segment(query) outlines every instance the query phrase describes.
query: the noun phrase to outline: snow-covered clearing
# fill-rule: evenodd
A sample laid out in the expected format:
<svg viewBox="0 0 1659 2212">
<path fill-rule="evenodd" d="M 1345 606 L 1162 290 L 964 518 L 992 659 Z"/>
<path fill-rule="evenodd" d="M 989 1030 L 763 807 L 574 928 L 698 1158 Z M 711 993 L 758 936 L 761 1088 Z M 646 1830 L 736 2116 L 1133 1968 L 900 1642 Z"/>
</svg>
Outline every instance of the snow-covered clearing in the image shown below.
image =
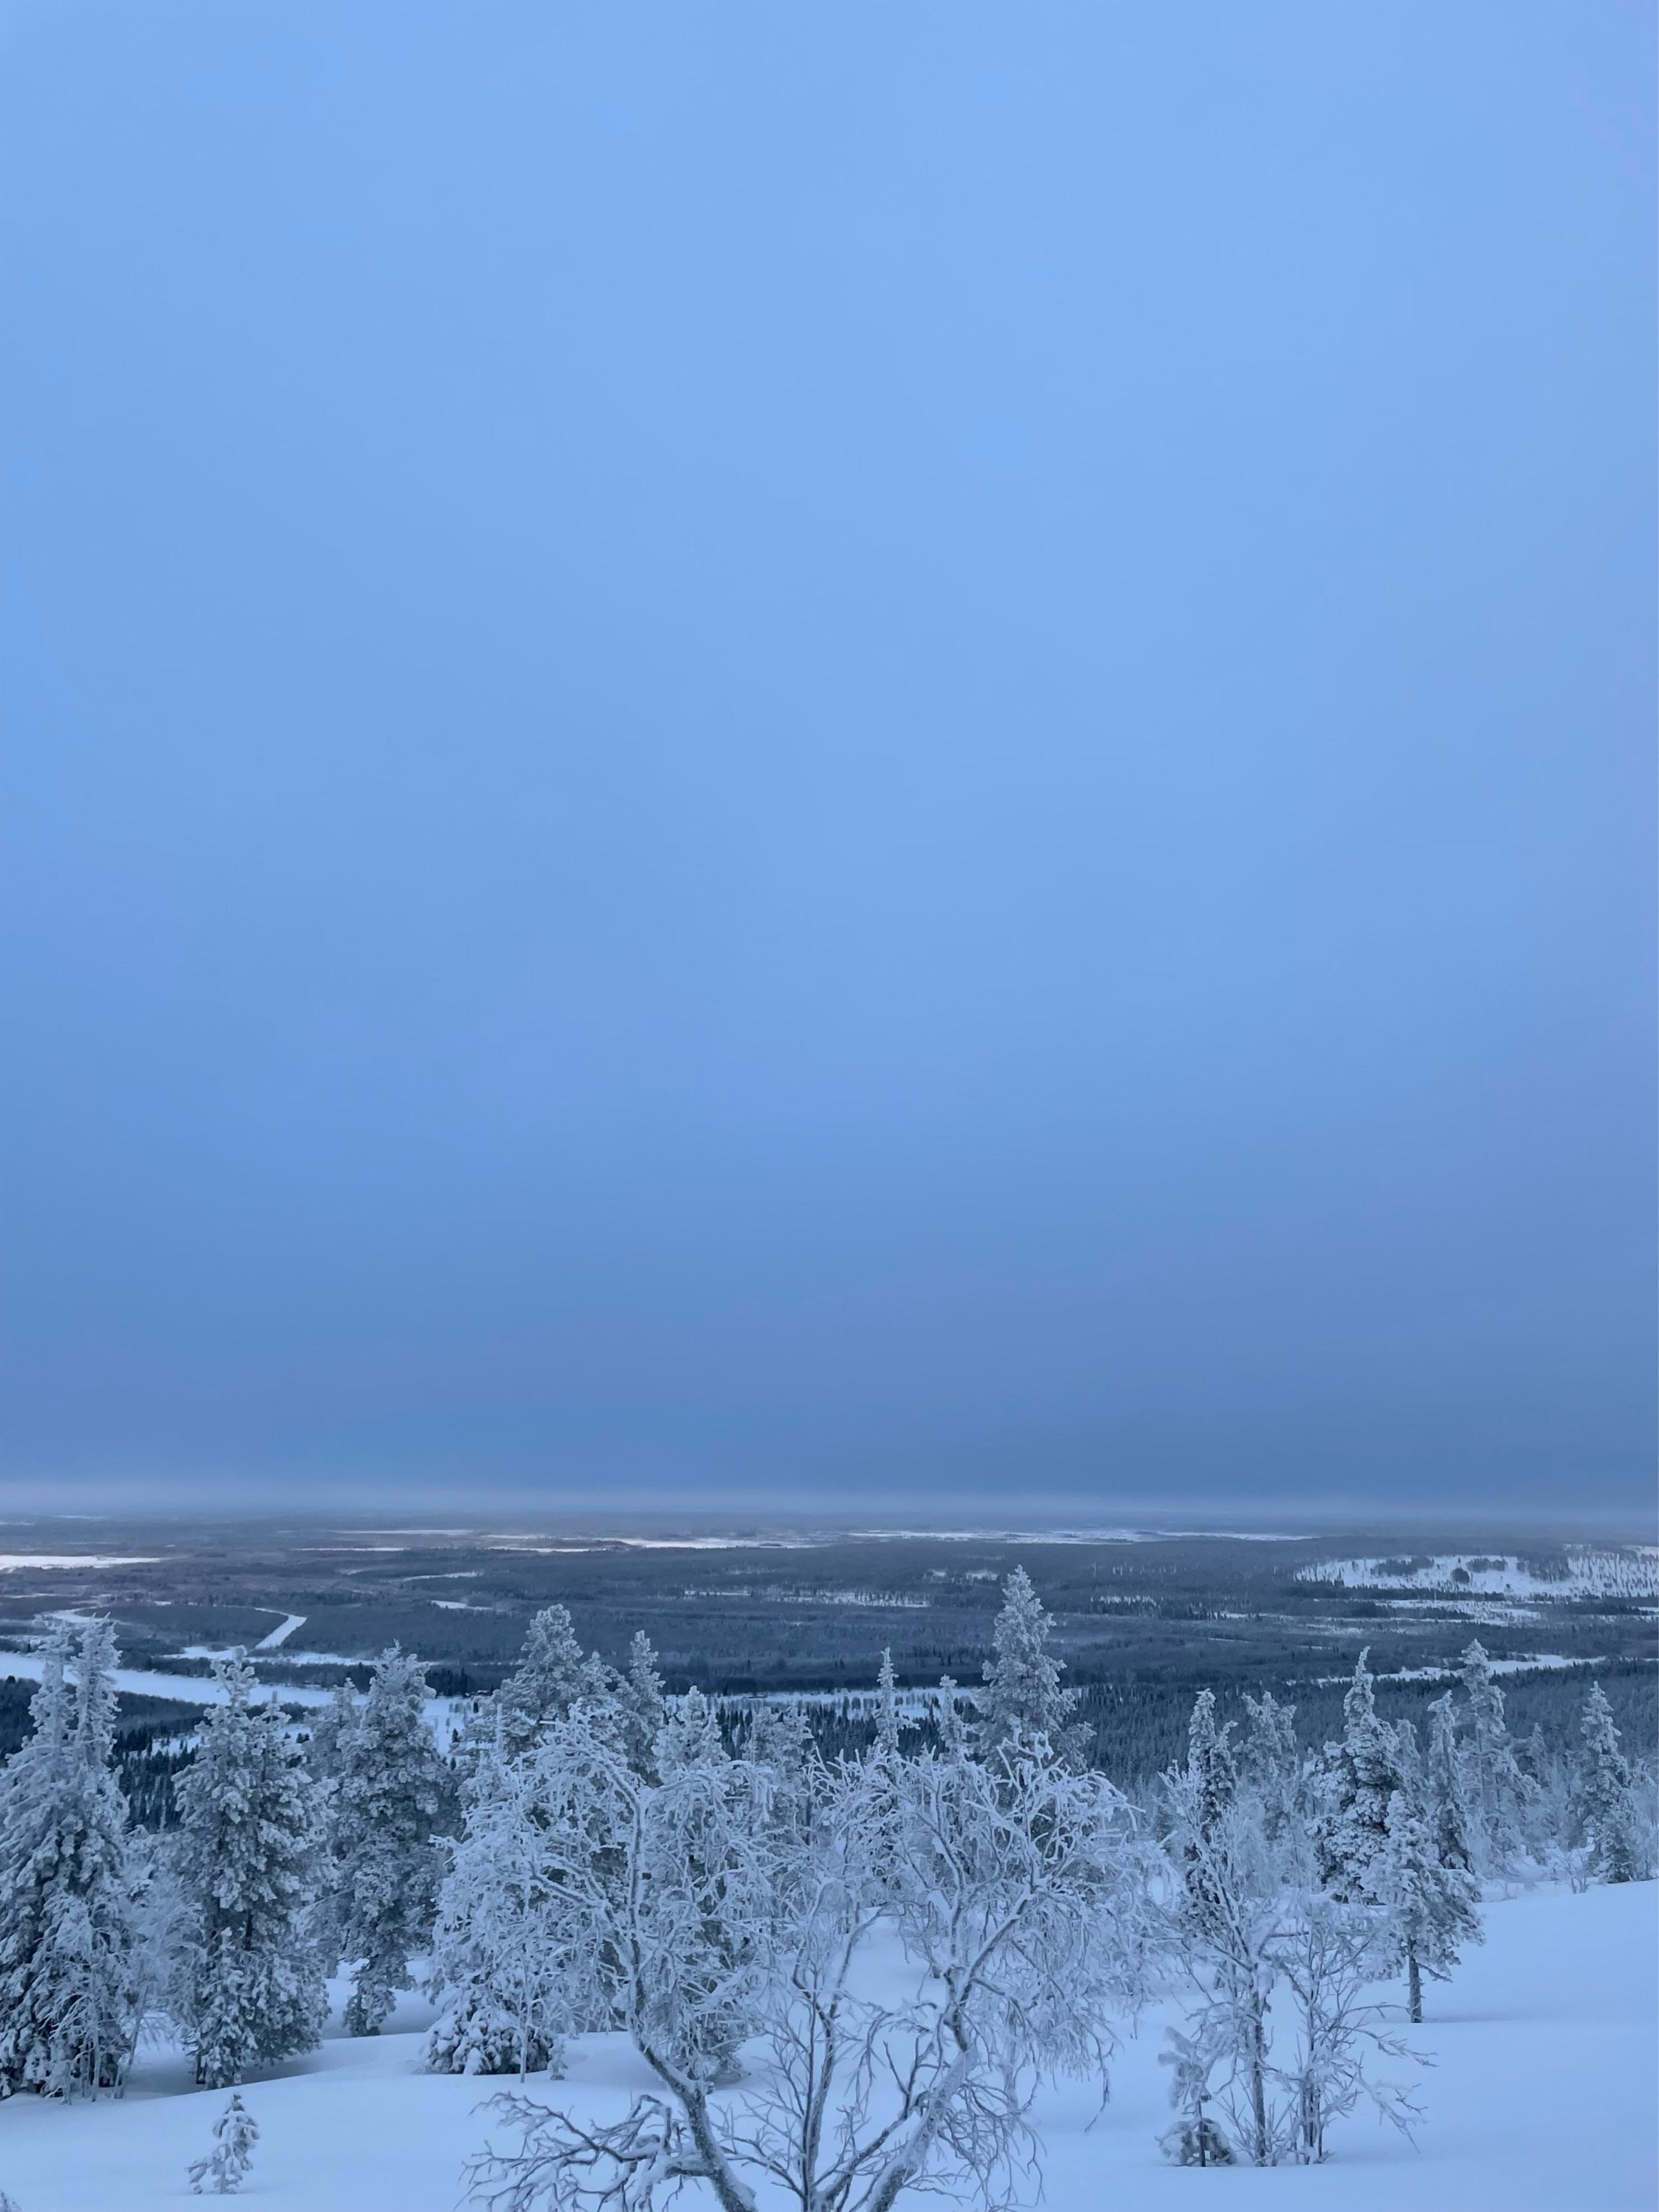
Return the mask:
<svg viewBox="0 0 1659 2212">
<path fill-rule="evenodd" d="M 118 1692 L 203 1705 L 225 1703 L 225 1692 L 210 1677 L 173 1674 L 118 1667 L 110 1676 Z M 0 1677 L 40 1682 L 45 1668 L 40 1653 L 0 1653 Z M 283 1703 L 319 1706 L 328 1704 L 331 1692 L 313 1686 L 273 1684 L 265 1693 Z"/>
<path fill-rule="evenodd" d="M 1541 1653 L 1487 1660 L 1487 1669 L 1494 1675 L 1522 1674 L 1536 1671 L 1581 1668 L 1587 1672 L 1597 1663 L 1559 1654 Z M 1461 1668 L 1455 1665 L 1412 1667 L 1379 1673 L 1373 1679 L 1385 1682 L 1461 1679 Z M 1314 1680 L 1319 1686 L 1332 1686 L 1351 1681 L 1352 1673 L 1317 1676 Z"/>
<path fill-rule="evenodd" d="M 1562 1600 L 1600 1596 L 1629 1600 L 1659 1597 L 1659 1546 L 1632 1545 L 1612 1548 L 1567 1547 L 1565 1577 L 1540 1576 L 1517 1556 L 1465 1553 L 1407 1557 L 1334 1559 L 1312 1563 L 1297 1570 L 1297 1580 L 1354 1589 L 1376 1589 Z"/>
<path fill-rule="evenodd" d="M 289 1614 L 277 1627 L 262 1638 L 254 1648 L 256 1651 L 264 1651 L 275 1650 L 283 1645 L 290 1635 L 306 1621 L 307 1616 L 297 1614 Z"/>
<path fill-rule="evenodd" d="M 110 1569 L 161 1563 L 156 1556 L 122 1556 L 82 1554 L 0 1554 L 0 1572 L 31 1570 L 73 1571 Z"/>
<path fill-rule="evenodd" d="M 1487 1937 L 1449 1987 L 1431 1987 L 1426 2022 L 1410 2041 L 1437 2061 L 1421 2084 L 1428 2116 L 1415 2147 L 1360 2114 L 1339 2126 L 1332 2162 L 1322 2167 L 1197 2172 L 1165 2166 L 1153 2141 L 1169 2120 L 1158 2015 L 1120 2055 L 1110 2105 L 1098 2118 L 1080 2091 L 1045 2098 L 1039 2112 L 1048 2212 L 1140 2212 L 1244 2205 L 1327 2212 L 1651 2212 L 1659 2187 L 1655 2148 L 1659 2003 L 1655 1884 L 1532 1894 L 1486 1907 Z M 241 2094 L 261 2132 L 245 2196 L 282 2212 L 454 2212 L 462 2165 L 489 2131 L 478 2106 L 496 2084 L 421 2071 L 422 2008 L 406 2001 L 386 2035 L 355 2042 L 335 2030 L 319 2053 L 258 2078 Z M 0 2182 L 25 2212 L 161 2212 L 188 2201 L 185 2166 L 205 2151 L 228 2093 L 191 2089 L 186 2065 L 171 2051 L 141 2057 L 125 2098 L 64 2108 L 20 2095 L 0 2107 Z M 567 2082 L 531 2081 L 532 2092 L 598 2112 L 619 2112 L 642 2072 L 619 2038 L 600 2036 L 576 2044 Z"/>
</svg>

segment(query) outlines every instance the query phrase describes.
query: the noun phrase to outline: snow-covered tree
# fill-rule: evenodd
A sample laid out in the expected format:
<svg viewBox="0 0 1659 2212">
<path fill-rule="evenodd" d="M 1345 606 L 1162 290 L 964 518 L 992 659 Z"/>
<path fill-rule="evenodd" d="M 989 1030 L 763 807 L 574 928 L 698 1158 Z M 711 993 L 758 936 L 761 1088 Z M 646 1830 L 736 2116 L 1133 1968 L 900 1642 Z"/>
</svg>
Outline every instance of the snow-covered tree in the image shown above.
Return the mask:
<svg viewBox="0 0 1659 2212">
<path fill-rule="evenodd" d="M 114 1649 L 108 1623 L 89 1620 L 78 1632 L 61 1624 L 46 1645 L 41 1686 L 32 1703 L 33 1733 L 8 1762 L 0 1780 L 0 2095 L 24 2088 L 64 2097 L 116 2087 L 125 2075 L 137 2029 L 140 1994 L 137 1948 L 137 1868 L 130 1855 L 125 1807 L 112 1765 L 115 1715 Z"/>
<path fill-rule="evenodd" d="M 1469 1871 L 1473 1866 L 1464 1787 L 1464 1766 L 1457 1735 L 1453 1692 L 1449 1691 L 1430 1705 L 1431 1730 L 1422 1781 L 1423 1808 L 1433 1839 L 1436 1856 L 1442 1865 Z"/>
<path fill-rule="evenodd" d="M 801 1704 L 793 1701 L 763 1704 L 753 1717 L 743 1756 L 750 1765 L 763 1770 L 770 1821 L 805 1838 L 811 1828 L 827 1779 L 825 1767 Z"/>
<path fill-rule="evenodd" d="M 1588 1852 L 1590 1879 L 1606 1883 L 1624 1883 L 1644 1878 L 1647 1869 L 1639 1863 L 1638 1826 L 1630 1765 L 1623 1752 L 1610 1705 L 1599 1682 L 1591 1684 L 1579 1728 L 1583 1743 L 1576 1809 Z"/>
<path fill-rule="evenodd" d="M 1395 1734 L 1376 1713 L 1373 1680 L 1362 1650 L 1344 1704 L 1345 1729 L 1341 1741 L 1327 1745 L 1316 1778 L 1317 1801 L 1312 1823 L 1312 1838 L 1319 1879 L 1323 1887 L 1339 1900 L 1353 1903 L 1379 1901 L 1377 1867 L 1387 1851 L 1389 1800 L 1406 1783 L 1401 1746 Z"/>
<path fill-rule="evenodd" d="M 1384 1854 L 1370 1869 L 1373 1891 L 1389 1914 L 1407 1979 L 1409 2014 L 1413 2024 L 1422 2021 L 1422 1977 L 1446 1979 L 1458 1961 L 1460 1946 L 1484 1940 L 1477 1910 L 1478 1890 L 1466 1866 L 1442 1859 L 1432 1825 L 1403 1790 L 1389 1798 Z"/>
<path fill-rule="evenodd" d="M 1079 1700 L 1079 1692 L 1062 1689 L 1060 1679 L 1065 1663 L 1049 1656 L 1047 1648 L 1052 1624 L 1024 1567 L 1018 1567 L 1006 1579 L 1004 1601 L 992 1631 L 995 1657 L 984 1662 L 984 1688 L 979 1694 L 979 1748 L 988 1758 L 1017 1735 L 1028 1742 L 1045 1735 L 1056 1753 L 1075 1760 L 1079 1758 L 1078 1732 L 1070 1717 Z"/>
<path fill-rule="evenodd" d="M 802 1705 L 794 1700 L 760 1703 L 752 1713 L 743 1754 L 752 1764 L 769 1767 L 783 1780 L 791 1780 L 803 1774 L 817 1762 L 819 1755 Z"/>
<path fill-rule="evenodd" d="M 1295 1706 L 1280 1705 L 1267 1690 L 1259 1699 L 1244 1697 L 1249 1725 L 1239 1754 L 1240 1779 L 1259 1801 L 1267 1838 L 1275 1844 L 1295 1830 L 1301 1814 L 1301 1757 L 1295 1729 Z"/>
<path fill-rule="evenodd" d="M 648 1874 L 661 1899 L 683 1890 L 688 1901 L 682 1923 L 680 1971 L 690 2029 L 683 2059 L 717 2082 L 735 2077 L 738 2048 L 754 2018 L 741 1994 L 755 1942 L 752 1917 L 756 1903 L 749 1877 L 756 1852 L 775 1843 L 766 1814 L 775 1794 L 770 1778 L 747 1762 L 733 1761 L 726 1752 L 714 1709 L 694 1686 L 670 1717 L 659 1737 L 657 1758 L 663 1786 L 648 1802 L 658 1856 Z M 741 1832 L 748 1838 L 743 1852 L 734 1850 L 733 1837 Z"/>
<path fill-rule="evenodd" d="M 884 1649 L 878 1679 L 877 1729 L 874 1747 L 882 1757 L 896 1757 L 900 1753 L 901 1738 L 906 1724 L 899 1711 L 896 1680 L 890 1647 Z"/>
<path fill-rule="evenodd" d="M 1220 1820 L 1237 1796 L 1239 1778 L 1237 1762 L 1231 1746 L 1232 1724 L 1217 1725 L 1214 1693 L 1206 1688 L 1197 1694 L 1189 1720 L 1187 1771 L 1194 1788 L 1196 1813 L 1200 1827 L 1206 1832 Z"/>
<path fill-rule="evenodd" d="M 578 1854 L 560 1886 L 570 1912 L 566 1951 L 574 1970 L 611 1976 L 617 2008 L 653 2081 L 620 2121 L 594 2123 L 517 2096 L 497 2100 L 520 2146 L 475 2162 L 474 2194 L 507 2212 L 551 2203 L 574 2212 L 615 2205 L 647 2212 L 693 2179 L 706 2183 L 722 2212 L 752 2212 L 758 2188 L 773 2185 L 814 2212 L 886 2212 L 907 2187 L 961 2186 L 990 2197 L 1029 2136 L 1027 2114 L 1035 2082 L 1048 2072 L 1099 2065 L 1123 1978 L 1124 1925 L 1139 1912 L 1139 1869 L 1124 1802 L 1099 1775 L 1076 1774 L 1018 1743 L 992 1768 L 960 1754 L 905 1759 L 905 1880 L 884 1903 L 872 1899 L 867 1765 L 842 1761 L 809 1837 L 779 1829 L 767 1817 L 764 1781 L 738 1760 L 672 1769 L 658 1790 L 641 1782 L 579 1717 L 554 1753 L 575 1802 L 606 1806 L 605 1828 L 622 1856 L 623 1880 L 603 1881 Z M 764 2063 L 730 2095 L 711 2098 L 720 2021 L 748 2015 L 766 2045 Z M 884 1919 L 914 1966 L 914 1993 L 892 2004 L 871 1993 L 863 1954 Z M 738 1948 L 704 1944 L 711 1919 L 743 1936 Z M 703 1835 L 695 1852 L 684 1848 L 688 1828 Z"/>
<path fill-rule="evenodd" d="M 1218 1842 L 1238 1792 L 1238 1771 L 1231 1744 L 1231 1726 L 1217 1726 L 1214 1693 L 1206 1689 L 1198 1692 L 1189 1722 L 1185 1787 L 1177 1799 L 1178 1819 L 1182 1832 L 1180 1861 L 1188 1916 L 1205 1929 L 1212 1914 L 1225 1908 L 1209 1889 L 1215 1871 L 1211 1844 Z"/>
<path fill-rule="evenodd" d="M 1525 1855 L 1538 1791 L 1521 1769 L 1505 1720 L 1504 1700 L 1483 1646 L 1476 1639 L 1463 1651 L 1461 1671 L 1468 1704 L 1467 1729 L 1462 1745 L 1465 1798 L 1478 1872 L 1502 1875 L 1512 1872 Z"/>
<path fill-rule="evenodd" d="M 134 1903 L 137 2044 L 149 2037 L 173 2040 L 179 1966 L 187 1949 L 191 1920 L 170 1838 L 134 1829 L 128 1838 Z"/>
<path fill-rule="evenodd" d="M 1166 2049 L 1159 2056 L 1159 2063 L 1172 2069 L 1169 2099 L 1178 2117 L 1175 2124 L 1159 2137 L 1160 2147 L 1174 2165 L 1204 2166 L 1237 2165 L 1237 2158 L 1224 2132 L 1208 2109 L 1214 2095 L 1213 2077 L 1219 2051 L 1200 2037 L 1171 2027 L 1165 2029 Z"/>
<path fill-rule="evenodd" d="M 1176 1770 L 1165 1778 L 1172 1819 L 1168 1849 L 1182 1877 L 1174 1944 L 1193 1996 L 1183 2026 L 1168 2035 L 1176 2124 L 1160 2141 L 1176 2163 L 1222 2163 L 1236 2158 L 1260 2166 L 1323 2158 L 1328 2124 L 1364 2097 L 1403 2125 L 1414 2110 L 1405 2094 L 1374 2075 L 1373 2059 L 1400 2055 L 1379 2008 L 1363 1992 L 1390 1964 L 1391 1923 L 1380 1908 L 1342 1902 L 1286 1880 L 1300 1865 L 1293 1842 L 1267 1840 L 1258 1798 L 1246 1791 L 1225 1805 L 1206 1804 L 1201 1775 Z"/>
<path fill-rule="evenodd" d="M 727 1756 L 715 1709 L 696 1686 L 690 1689 L 668 1717 L 660 1733 L 657 1750 L 657 1763 L 665 1777 L 692 1765 L 722 1764 Z"/>
<path fill-rule="evenodd" d="M 953 1757 L 967 1755 L 973 1735 L 968 1710 L 975 1704 L 972 1692 L 961 1692 L 956 1680 L 948 1674 L 941 1676 L 939 1692 L 938 1731 L 941 1755 Z"/>
<path fill-rule="evenodd" d="M 328 1703 L 311 1720 L 305 1748 L 307 1766 L 313 1780 L 319 1785 L 318 1802 L 323 1810 L 325 1832 L 331 1836 L 345 1746 L 357 1723 L 358 1698 L 350 1680 L 342 1680 L 334 1686 Z M 349 1903 L 337 1881 L 331 1878 L 321 1882 L 312 1909 L 312 1929 L 320 1957 L 327 1963 L 337 1963 L 344 1954 L 343 1919 Z"/>
<path fill-rule="evenodd" d="M 307 1764 L 314 1780 L 331 1783 L 338 1774 L 343 1757 L 343 1746 L 357 1723 L 358 1700 L 350 1680 L 342 1680 L 335 1684 L 328 1704 L 319 1711 L 310 1725 Z"/>
<path fill-rule="evenodd" d="M 567 1607 L 556 1604 L 536 1613 L 530 1625 L 518 1667 L 501 1685 L 493 1701 L 501 1721 L 502 1749 L 510 1757 L 532 1749 L 579 1702 L 604 1703 L 615 1698 L 617 1679 L 596 1656 L 583 1657 Z"/>
<path fill-rule="evenodd" d="M 251 2166 L 252 2149 L 259 2136 L 257 2124 L 242 2104 L 239 2094 L 233 2094 L 227 2107 L 214 2125 L 214 2144 L 210 2153 L 191 2164 L 187 2171 L 192 2193 L 237 2193 Z"/>
<path fill-rule="evenodd" d="M 472 2074 L 562 2072 L 563 2037 L 572 2023 L 561 1966 L 556 1888 L 560 1858 L 548 1840 L 549 1810 L 536 1759 L 510 1759 L 493 1747 L 479 1754 L 469 1781 L 464 1833 L 449 1849 L 449 1865 L 440 1893 L 429 1991 L 441 2010 L 427 2045 L 427 2063 L 434 2071 Z"/>
<path fill-rule="evenodd" d="M 254 1671 L 240 1652 L 213 1668 L 224 1702 L 207 1708 L 199 1730 L 196 1758 L 177 1783 L 179 1824 L 178 1864 L 191 1925 L 178 2002 L 202 2087 L 228 2087 L 240 2081 L 249 2069 L 316 2047 L 327 2012 L 323 1967 L 308 1922 L 323 1856 L 319 1799 L 276 1701 L 256 1702 Z"/>
<path fill-rule="evenodd" d="M 325 1835 L 331 1838 L 345 1746 L 357 1722 L 358 1699 L 351 1681 L 344 1679 L 334 1685 L 329 1701 L 310 1721 L 305 1748 L 307 1771 L 319 1787 L 317 1800 Z M 320 1881 L 312 1909 L 312 1930 L 320 1957 L 331 1966 L 344 1956 L 343 1920 L 349 1902 L 332 1877 Z"/>
<path fill-rule="evenodd" d="M 366 1698 L 340 1741 L 329 1809 L 330 1881 L 339 1901 L 335 1923 L 338 1955 L 356 1970 L 344 2021 L 351 2034 L 374 2033 L 392 2010 L 398 1993 L 412 1986 L 410 1958 L 426 1948 L 432 1934 L 443 1860 L 434 1838 L 446 1810 L 449 1775 L 422 1714 L 427 1686 L 422 1662 L 392 1647 L 375 1664 Z"/>
<path fill-rule="evenodd" d="M 628 1669 L 617 1686 L 615 1694 L 624 1753 L 635 1771 L 646 1780 L 654 1779 L 657 1742 L 666 1717 L 662 1680 L 657 1668 L 656 1655 L 645 1632 L 640 1630 L 631 1639 Z"/>
<path fill-rule="evenodd" d="M 1166 1847 L 1179 1877 L 1171 1943 L 1194 1997 L 1183 2027 L 1169 2033 L 1172 2100 L 1181 2118 L 1162 2141 L 1166 2153 L 1181 2163 L 1218 2163 L 1212 2135 L 1251 2164 L 1278 2164 L 1290 2142 L 1290 2124 L 1275 2106 L 1268 2016 L 1278 1968 L 1274 1948 L 1283 1931 L 1284 1864 L 1266 1838 L 1257 1801 L 1231 1790 L 1231 1759 L 1225 1735 L 1213 1723 L 1213 1699 L 1200 1692 L 1190 1727 L 1188 1761 L 1164 1778 L 1170 1822 Z"/>
<path fill-rule="evenodd" d="M 1293 2035 L 1287 2051 L 1275 2051 L 1275 2072 L 1286 2088 L 1296 2125 L 1291 2155 L 1298 2164 L 1323 2162 L 1328 2154 L 1327 2134 L 1331 2123 L 1366 2100 L 1381 2118 L 1407 2133 L 1421 2114 L 1408 2083 L 1378 2077 L 1372 2067 L 1378 2058 L 1409 2064 L 1414 2056 L 1389 2024 L 1389 2014 L 1369 1993 L 1386 1966 L 1394 1936 L 1386 1915 L 1315 1893 L 1299 1898 L 1275 1947 L 1275 1961 L 1290 1993 Z"/>
<path fill-rule="evenodd" d="M 866 1773 L 865 1806 L 873 1848 L 869 1856 L 874 1899 L 891 1895 L 903 1878 L 902 1857 L 905 1812 L 903 1738 L 909 1726 L 899 1710 L 896 1674 L 890 1649 L 884 1651 L 878 1679 L 875 1736 L 863 1757 Z M 955 1750 L 965 1755 L 965 1741 L 958 1737 Z"/>
</svg>

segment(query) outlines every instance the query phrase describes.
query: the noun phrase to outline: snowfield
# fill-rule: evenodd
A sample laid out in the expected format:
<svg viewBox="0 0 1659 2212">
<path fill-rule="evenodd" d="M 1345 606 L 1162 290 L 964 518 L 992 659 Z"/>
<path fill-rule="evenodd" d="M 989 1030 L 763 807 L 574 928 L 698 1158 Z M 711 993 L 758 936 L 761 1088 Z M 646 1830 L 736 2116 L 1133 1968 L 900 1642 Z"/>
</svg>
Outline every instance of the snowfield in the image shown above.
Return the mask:
<svg viewBox="0 0 1659 2212">
<path fill-rule="evenodd" d="M 1419 1562 L 1401 1558 L 1349 1558 L 1316 1561 L 1297 1570 L 1297 1580 L 1358 1589 L 1382 1589 L 1561 1600 L 1606 1597 L 1638 1601 L 1659 1597 L 1659 1546 L 1632 1545 L 1607 1550 L 1578 1545 L 1566 1548 L 1566 1577 L 1559 1579 L 1540 1577 L 1516 1556 L 1465 1553 L 1436 1555 Z"/>
<path fill-rule="evenodd" d="M 1471 1951 L 1452 1984 L 1430 1985 L 1425 2027 L 1407 2032 L 1414 2048 L 1436 2059 L 1419 2087 L 1427 2115 L 1415 2147 L 1362 2113 L 1338 2125 L 1331 2162 L 1317 2168 L 1177 2170 L 1162 2162 L 1154 2139 L 1169 2123 L 1165 2070 L 1157 2064 L 1164 2014 L 1153 2014 L 1119 2055 L 1111 2104 L 1097 2118 L 1081 2089 L 1045 2097 L 1039 2108 L 1048 2212 L 1159 2212 L 1159 2208 L 1243 2205 L 1339 2212 L 1650 2212 L 1659 2197 L 1659 1929 L 1654 1883 L 1529 1893 L 1486 1906 L 1486 1947 Z M 255 2077 L 241 2094 L 261 2132 L 243 2197 L 278 2212 L 453 2212 L 462 2195 L 461 2168 L 489 2130 L 481 2104 L 500 2083 L 425 2074 L 420 2065 L 425 2011 L 408 2000 L 381 2038 L 353 2041 L 334 2027 L 321 2051 Z M 190 2201 L 185 2166 L 204 2153 L 228 2093 L 191 2089 L 187 2063 L 173 2051 L 141 2055 L 125 2096 L 64 2107 L 21 2094 L 0 2107 L 0 2183 L 24 2212 L 160 2212 Z M 566 2081 L 530 2081 L 532 2094 L 615 2115 L 644 2077 L 620 2037 L 578 2041 Z M 714 2201 L 694 2186 L 681 2201 L 689 2208 Z"/>
</svg>

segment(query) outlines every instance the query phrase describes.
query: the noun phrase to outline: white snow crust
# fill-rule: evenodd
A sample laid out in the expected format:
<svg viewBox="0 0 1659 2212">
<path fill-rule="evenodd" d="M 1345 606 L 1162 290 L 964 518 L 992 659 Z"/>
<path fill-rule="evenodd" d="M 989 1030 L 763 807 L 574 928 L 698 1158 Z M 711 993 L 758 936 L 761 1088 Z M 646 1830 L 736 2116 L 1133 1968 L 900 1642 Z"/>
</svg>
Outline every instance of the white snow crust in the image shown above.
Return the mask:
<svg viewBox="0 0 1659 2212">
<path fill-rule="evenodd" d="M 1428 2116 L 1416 2147 L 1359 2115 L 1339 2126 L 1333 2160 L 1322 2167 L 1199 2173 L 1164 2165 L 1153 2139 L 1169 2122 L 1158 2013 L 1123 2047 L 1103 2113 L 1081 2088 L 1044 2096 L 1040 2109 L 1047 2212 L 1651 2212 L 1659 2193 L 1655 2128 L 1659 2051 L 1655 1884 L 1537 1893 L 1485 1907 L 1488 1944 L 1470 1953 L 1451 1984 L 1430 1988 L 1425 2023 L 1409 2039 L 1437 2061 L 1421 2082 Z M 461 2167 L 490 2127 L 478 2104 L 501 2083 L 425 2074 L 419 2064 L 426 2011 L 408 2000 L 381 2037 L 352 2041 L 335 2027 L 320 2052 L 256 2078 L 240 2093 L 261 2133 L 244 2197 L 271 2212 L 455 2212 Z M 191 2089 L 187 2064 L 175 2051 L 142 2054 L 125 2096 L 66 2108 L 20 2095 L 0 2106 L 0 2182 L 25 2212 L 171 2212 L 187 2200 L 185 2166 L 206 2148 L 226 2093 Z M 643 2073 L 619 2037 L 580 2039 L 564 2083 L 531 2077 L 530 2090 L 594 2112 L 617 2113 Z M 681 2200 L 689 2212 L 713 2201 L 693 2190 Z"/>
</svg>

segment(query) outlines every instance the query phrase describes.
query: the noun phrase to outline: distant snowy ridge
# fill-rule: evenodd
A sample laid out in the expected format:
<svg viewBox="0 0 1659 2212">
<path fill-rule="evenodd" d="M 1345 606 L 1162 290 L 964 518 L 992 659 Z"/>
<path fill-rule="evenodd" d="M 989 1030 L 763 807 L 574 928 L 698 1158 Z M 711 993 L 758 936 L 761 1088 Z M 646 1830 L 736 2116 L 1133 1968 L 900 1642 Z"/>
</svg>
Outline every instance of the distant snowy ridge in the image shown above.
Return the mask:
<svg viewBox="0 0 1659 2212">
<path fill-rule="evenodd" d="M 1558 1561 L 1512 1554 L 1468 1553 L 1336 1559 L 1312 1563 L 1297 1570 L 1297 1580 L 1350 1588 L 1565 1600 L 1599 1597 L 1638 1600 L 1659 1598 L 1659 1545 L 1609 1547 L 1568 1547 Z"/>
</svg>

